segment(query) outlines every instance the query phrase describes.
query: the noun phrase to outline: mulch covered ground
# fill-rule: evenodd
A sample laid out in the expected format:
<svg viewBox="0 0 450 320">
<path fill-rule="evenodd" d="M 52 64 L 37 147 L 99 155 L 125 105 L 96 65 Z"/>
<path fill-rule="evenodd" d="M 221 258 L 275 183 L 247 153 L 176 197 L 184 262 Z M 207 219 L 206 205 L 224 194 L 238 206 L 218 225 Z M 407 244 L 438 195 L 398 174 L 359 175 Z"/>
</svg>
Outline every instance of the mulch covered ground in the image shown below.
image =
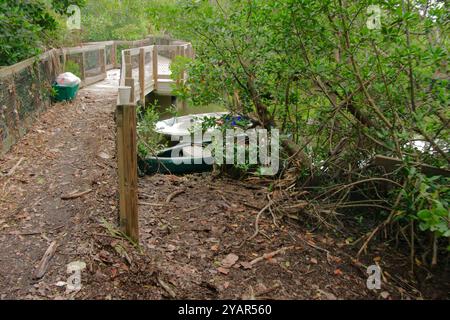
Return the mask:
<svg viewBox="0 0 450 320">
<path fill-rule="evenodd" d="M 352 260 L 355 251 L 339 236 L 318 230 L 311 233 L 305 228 L 289 220 L 280 221 L 276 227 L 269 215 L 263 215 L 259 223 L 260 234 L 247 242 L 255 230 L 255 220 L 259 210 L 266 205 L 266 187 L 203 175 L 173 176 L 156 175 L 140 179 L 139 186 L 141 247 L 137 248 L 116 233 L 118 207 L 115 149 L 114 96 L 82 89 L 76 103 L 57 104 L 39 117 L 29 132 L 0 162 L 0 299 L 302 299 L 381 299 L 404 298 L 446 298 L 446 289 L 419 292 L 415 283 L 404 280 L 407 259 L 381 245 L 364 258 L 365 264 L 378 263 L 389 272 L 383 280 L 382 290 L 370 291 L 366 286 L 367 275 L 364 266 Z M 86 262 L 86 269 L 81 272 L 82 290 L 73 292 L 66 289 L 65 283 L 71 274 L 67 273 L 67 265 L 75 261 Z M 56 240 L 57 248 L 49 263 L 43 278 L 35 280 L 36 270 L 46 250 Z"/>
</svg>

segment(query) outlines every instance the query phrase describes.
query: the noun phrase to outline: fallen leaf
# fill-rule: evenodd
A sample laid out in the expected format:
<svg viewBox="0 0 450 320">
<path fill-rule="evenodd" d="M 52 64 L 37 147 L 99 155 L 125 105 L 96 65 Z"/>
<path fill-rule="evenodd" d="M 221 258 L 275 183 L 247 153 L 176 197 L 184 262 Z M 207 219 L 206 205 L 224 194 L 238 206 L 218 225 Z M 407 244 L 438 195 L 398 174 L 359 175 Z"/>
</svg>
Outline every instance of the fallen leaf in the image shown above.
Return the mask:
<svg viewBox="0 0 450 320">
<path fill-rule="evenodd" d="M 236 255 L 232 253 L 231 253 L 224 258 L 221 263 L 223 268 L 231 268 L 239 259 L 240 258 Z"/>
<path fill-rule="evenodd" d="M 343 275 L 343 273 L 340 269 L 336 269 L 334 272 L 335 275 L 339 276 Z"/>
<path fill-rule="evenodd" d="M 108 154 L 104 152 L 101 152 L 97 155 L 101 158 L 106 160 L 109 159 L 110 159 L 110 158 L 109 154 Z"/>
<path fill-rule="evenodd" d="M 336 263 L 341 263 L 342 261 L 343 260 L 339 257 L 333 256 L 331 256 L 331 260 L 335 262 Z"/>
<path fill-rule="evenodd" d="M 314 258 L 312 258 L 311 257 L 310 262 L 314 264 L 318 264 L 318 260 Z"/>
<path fill-rule="evenodd" d="M 117 277 L 118 273 L 118 272 L 117 268 L 113 268 L 112 270 L 111 268 L 111 278 L 113 279 Z"/>
<path fill-rule="evenodd" d="M 385 291 L 384 291 L 380 293 L 380 296 L 384 299 L 388 299 L 390 295 L 389 292 Z"/>
<path fill-rule="evenodd" d="M 242 262 L 240 263 L 243 268 L 246 269 L 252 269 L 252 264 L 249 262 Z"/>
<path fill-rule="evenodd" d="M 226 268 L 220 267 L 216 269 L 218 270 L 217 271 L 225 275 L 228 275 L 230 270 Z"/>
<path fill-rule="evenodd" d="M 211 251 L 215 251 L 216 253 L 219 249 L 219 245 L 215 245 L 211 246 L 210 250 L 211 248 Z"/>
<path fill-rule="evenodd" d="M 337 298 L 334 294 L 324 290 L 318 289 L 317 289 L 320 294 L 325 295 L 326 299 L 329 300 L 337 300 Z"/>
<path fill-rule="evenodd" d="M 169 244 L 168 246 L 167 244 L 167 249 L 169 252 L 173 252 L 173 251 L 177 250 L 177 247 L 171 244 Z"/>
</svg>

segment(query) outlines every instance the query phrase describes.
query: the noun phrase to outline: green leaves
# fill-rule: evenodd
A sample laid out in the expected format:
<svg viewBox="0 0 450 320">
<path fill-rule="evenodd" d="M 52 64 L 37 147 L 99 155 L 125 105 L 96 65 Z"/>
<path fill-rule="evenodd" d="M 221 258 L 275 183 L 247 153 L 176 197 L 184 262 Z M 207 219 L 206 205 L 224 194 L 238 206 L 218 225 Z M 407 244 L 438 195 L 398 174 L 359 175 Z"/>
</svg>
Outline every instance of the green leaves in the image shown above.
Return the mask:
<svg viewBox="0 0 450 320">
<path fill-rule="evenodd" d="M 450 215 L 449 206 L 450 192 L 448 186 L 449 179 L 438 176 L 429 178 L 417 172 L 415 168 L 409 169 L 409 180 L 411 182 L 402 192 L 403 204 L 406 208 L 405 212 L 410 219 L 418 220 L 420 231 L 429 231 L 435 233 L 437 237 L 450 237 Z"/>
<path fill-rule="evenodd" d="M 82 10 L 81 15 L 82 20 L 83 36 L 85 41 L 127 40 L 135 40 L 142 39 L 153 31 L 149 32 L 157 22 L 154 15 L 149 15 L 146 9 L 146 5 L 148 1 L 142 0 L 90 0 Z"/>
<path fill-rule="evenodd" d="M 10 65 L 31 57 L 43 51 L 47 44 L 54 41 L 53 37 L 61 27 L 58 21 L 58 13 L 64 14 L 69 4 L 83 5 L 86 0 L 77 0 L 53 1 L 54 8 L 49 7 L 44 0 L 33 0 L 29 1 L 13 0 L 0 2 L 0 65 Z"/>
</svg>

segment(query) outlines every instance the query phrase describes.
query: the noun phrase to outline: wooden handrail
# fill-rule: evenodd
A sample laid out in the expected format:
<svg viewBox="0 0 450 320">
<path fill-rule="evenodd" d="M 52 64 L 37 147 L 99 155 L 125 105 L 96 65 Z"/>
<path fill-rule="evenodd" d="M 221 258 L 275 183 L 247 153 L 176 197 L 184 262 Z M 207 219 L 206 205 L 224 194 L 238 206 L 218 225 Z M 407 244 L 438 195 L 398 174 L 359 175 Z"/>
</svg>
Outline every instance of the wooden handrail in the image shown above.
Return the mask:
<svg viewBox="0 0 450 320">
<path fill-rule="evenodd" d="M 135 102 L 141 101 L 142 104 L 145 104 L 145 97 L 149 92 L 161 89 L 159 82 L 165 83 L 165 88 L 163 92 L 167 95 L 167 85 L 170 81 L 166 74 L 160 74 L 158 71 L 159 57 L 165 57 L 171 59 L 177 56 L 193 57 L 192 44 L 184 42 L 180 44 L 160 45 L 152 45 L 122 50 L 122 61 L 120 84 L 122 86 L 126 85 L 126 78 L 133 78 L 136 84 L 134 94 Z M 186 78 L 185 72 L 182 70 L 175 80 L 177 84 L 184 82 Z M 151 53 L 150 62 L 145 59 L 147 53 Z M 137 66 L 132 64 L 133 61 L 139 61 Z M 134 68 L 136 71 L 132 72 Z M 149 74 L 150 70 L 153 71 Z"/>
<path fill-rule="evenodd" d="M 142 47 L 148 52 L 152 52 L 154 45 L 149 45 L 153 43 L 168 41 L 170 43 L 175 43 L 177 44 L 161 45 L 164 46 L 174 46 L 185 45 L 189 43 L 178 40 L 173 40 L 167 37 L 149 36 L 147 38 L 133 41 L 119 40 L 100 41 L 85 43 L 81 46 L 56 49 L 52 49 L 44 53 L 39 56 L 27 59 L 11 66 L 0 66 L 0 78 L 4 78 L 18 73 L 34 64 L 37 61 L 41 61 L 47 59 L 52 53 L 60 56 L 64 66 L 71 55 L 77 55 L 86 56 L 86 53 L 95 51 L 99 52 L 100 59 L 97 66 L 100 70 L 100 74 L 93 76 L 88 76 L 86 73 L 86 61 L 82 57 L 80 75 L 83 81 L 81 85 L 82 87 L 106 78 L 106 71 L 117 67 L 118 64 L 116 60 L 117 48 L 118 46 L 123 45 L 131 47 L 136 47 L 131 49 L 133 54 L 139 54 Z M 111 47 L 111 63 L 108 64 L 106 55 L 107 47 Z M 122 81 L 120 85 L 124 85 L 124 81 Z"/>
</svg>

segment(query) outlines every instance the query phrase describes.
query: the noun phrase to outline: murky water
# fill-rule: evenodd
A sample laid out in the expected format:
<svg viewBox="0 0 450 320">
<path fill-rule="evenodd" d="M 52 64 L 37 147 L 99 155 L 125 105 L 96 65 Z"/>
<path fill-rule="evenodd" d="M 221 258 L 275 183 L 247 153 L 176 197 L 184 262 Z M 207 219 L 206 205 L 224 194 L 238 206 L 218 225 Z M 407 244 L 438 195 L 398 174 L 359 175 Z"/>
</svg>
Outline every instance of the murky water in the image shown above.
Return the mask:
<svg viewBox="0 0 450 320">
<path fill-rule="evenodd" d="M 183 109 L 181 102 L 169 96 L 158 96 L 156 97 L 150 97 L 148 100 L 149 103 L 154 103 L 156 98 L 158 102 L 158 110 L 160 114 L 160 119 L 165 120 L 171 118 L 175 116 L 182 116 L 192 114 L 197 114 L 215 112 L 223 112 L 227 110 L 223 106 L 216 104 L 212 104 L 200 106 L 195 106 L 187 104 Z"/>
</svg>

